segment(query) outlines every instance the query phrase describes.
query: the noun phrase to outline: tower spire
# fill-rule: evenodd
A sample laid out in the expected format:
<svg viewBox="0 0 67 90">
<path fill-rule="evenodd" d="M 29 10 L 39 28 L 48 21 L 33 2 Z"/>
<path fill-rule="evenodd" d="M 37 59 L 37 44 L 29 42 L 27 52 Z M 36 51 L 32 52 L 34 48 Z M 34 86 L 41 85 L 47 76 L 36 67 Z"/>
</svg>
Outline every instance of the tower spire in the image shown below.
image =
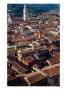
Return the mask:
<svg viewBox="0 0 67 90">
<path fill-rule="evenodd" d="M 8 12 L 8 23 L 11 24 L 12 22 L 12 20 Z"/>
</svg>

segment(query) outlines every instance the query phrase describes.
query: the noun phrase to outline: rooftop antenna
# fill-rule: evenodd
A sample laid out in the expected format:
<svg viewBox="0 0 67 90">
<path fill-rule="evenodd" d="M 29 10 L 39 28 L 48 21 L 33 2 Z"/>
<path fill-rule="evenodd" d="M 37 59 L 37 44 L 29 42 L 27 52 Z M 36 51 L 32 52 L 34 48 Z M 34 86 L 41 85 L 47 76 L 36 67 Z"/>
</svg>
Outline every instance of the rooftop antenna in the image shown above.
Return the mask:
<svg viewBox="0 0 67 90">
<path fill-rule="evenodd" d="M 23 20 L 26 21 L 26 5 L 24 5 L 23 14 Z"/>
</svg>

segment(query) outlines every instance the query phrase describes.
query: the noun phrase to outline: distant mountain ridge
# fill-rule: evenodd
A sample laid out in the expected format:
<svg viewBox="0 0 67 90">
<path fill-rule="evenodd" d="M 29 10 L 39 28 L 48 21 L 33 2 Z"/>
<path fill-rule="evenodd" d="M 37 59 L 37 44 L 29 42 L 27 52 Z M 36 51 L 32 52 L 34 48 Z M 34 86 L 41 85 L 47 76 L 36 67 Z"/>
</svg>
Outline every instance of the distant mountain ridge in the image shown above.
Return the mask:
<svg viewBox="0 0 67 90">
<path fill-rule="evenodd" d="M 51 10 L 59 10 L 60 9 L 60 5 L 58 4 L 26 4 L 26 6 L 27 10 L 32 11 L 30 12 L 34 13 L 47 12 Z M 8 4 L 7 6 L 9 14 L 10 13 L 14 13 L 15 16 L 22 16 L 24 4 Z"/>
</svg>

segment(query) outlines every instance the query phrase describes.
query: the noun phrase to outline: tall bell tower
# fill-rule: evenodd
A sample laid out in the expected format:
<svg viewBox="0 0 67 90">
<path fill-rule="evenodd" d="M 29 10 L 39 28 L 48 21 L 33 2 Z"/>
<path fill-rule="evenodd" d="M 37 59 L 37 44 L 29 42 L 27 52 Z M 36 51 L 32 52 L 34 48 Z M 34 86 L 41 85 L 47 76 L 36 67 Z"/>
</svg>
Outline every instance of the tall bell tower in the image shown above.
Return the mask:
<svg viewBox="0 0 67 90">
<path fill-rule="evenodd" d="M 24 5 L 23 14 L 23 20 L 26 21 L 26 5 Z"/>
</svg>

